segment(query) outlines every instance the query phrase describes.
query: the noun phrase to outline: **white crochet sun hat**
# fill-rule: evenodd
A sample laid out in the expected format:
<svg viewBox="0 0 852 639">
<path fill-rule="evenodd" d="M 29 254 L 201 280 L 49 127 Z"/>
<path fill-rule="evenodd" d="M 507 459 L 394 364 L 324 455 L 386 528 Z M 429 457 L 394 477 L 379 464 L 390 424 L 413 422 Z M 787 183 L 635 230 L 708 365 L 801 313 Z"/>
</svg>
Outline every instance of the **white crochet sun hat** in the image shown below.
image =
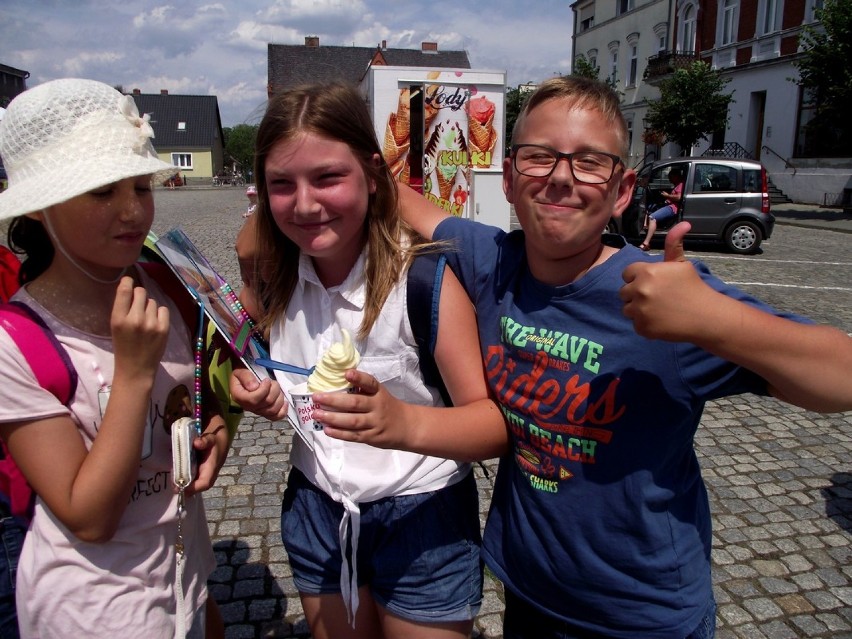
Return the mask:
<svg viewBox="0 0 852 639">
<path fill-rule="evenodd" d="M 84 79 L 61 79 L 44 83 L 22 93 L 9 104 L 0 124 L 0 155 L 8 175 L 8 188 L 0 194 L 0 220 L 44 209 L 105 185 L 127 178 L 152 174 L 157 182 L 175 173 L 175 167 L 159 159 L 151 143 L 154 133 L 147 114 L 141 118 L 132 96 L 126 95 L 103 83 Z"/>
</svg>

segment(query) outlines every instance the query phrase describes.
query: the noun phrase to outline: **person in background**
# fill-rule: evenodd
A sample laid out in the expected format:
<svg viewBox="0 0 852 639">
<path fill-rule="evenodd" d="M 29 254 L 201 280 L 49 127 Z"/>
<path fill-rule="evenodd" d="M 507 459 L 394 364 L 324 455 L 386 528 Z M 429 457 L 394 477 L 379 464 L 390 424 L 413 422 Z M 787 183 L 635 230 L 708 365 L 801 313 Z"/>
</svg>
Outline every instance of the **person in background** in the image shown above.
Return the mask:
<svg viewBox="0 0 852 639">
<path fill-rule="evenodd" d="M 438 390 L 425 382 L 407 308 L 407 269 L 415 253 L 435 249 L 411 232 L 399 219 L 396 182 L 381 155 L 366 104 L 354 88 L 343 85 L 312 85 L 277 94 L 270 101 L 258 131 L 255 168 L 260 196 L 256 219 L 258 252 L 275 264 L 268 277 L 259 278 L 260 325 L 269 331 L 270 354 L 275 360 L 309 370 L 346 329 L 360 354 L 359 372 L 385 391 L 382 404 L 375 404 L 362 418 L 371 422 L 400 421 L 411 433 L 439 429 L 449 443 L 477 437 L 492 456 L 504 452 L 508 438 L 503 419 L 488 393 L 479 356 L 473 308 L 449 270 L 440 292 L 440 313 L 434 355 L 455 407 L 445 407 Z M 444 457 L 382 449 L 330 439 L 320 432 L 309 435 L 314 449 L 294 436 L 288 485 L 283 498 L 281 534 L 314 639 L 459 639 L 469 636 L 483 595 L 477 488 L 469 460 L 452 452 Z M 247 409 L 275 421 L 288 414 L 283 392 L 307 380 L 305 376 L 276 369 L 276 380 L 259 383 L 250 371 L 234 371 L 231 393 Z M 314 393 L 314 400 L 322 406 L 329 393 Z"/>
<path fill-rule="evenodd" d="M 20 288 L 11 299 L 33 310 L 57 339 L 77 376 L 76 390 L 67 405 L 39 384 L 25 358 L 5 329 L 0 329 L 0 434 L 37 498 L 18 566 L 15 588 L 21 637 L 57 637 L 174 636 L 183 605 L 188 638 L 224 636 L 221 618 L 205 584 L 215 564 L 200 492 L 212 486 L 228 452 L 228 434 L 215 402 L 204 402 L 203 432 L 192 445 L 200 456 L 196 478 L 187 488 L 185 503 L 180 502 L 172 481 L 171 424 L 179 417 L 192 415 L 196 378 L 192 336 L 175 305 L 137 263 L 154 215 L 153 187 L 173 172 L 174 167 L 159 160 L 150 140 L 154 135 L 147 117 L 140 117 L 133 99 L 98 81 L 64 78 L 41 84 L 15 97 L 0 124 L 0 151 L 9 173 L 9 188 L 0 195 L 0 219 L 13 218 L 8 233 L 10 248 L 26 256 L 20 268 Z M 179 530 L 182 535 L 182 562 L 178 562 Z"/>
<path fill-rule="evenodd" d="M 682 205 L 683 193 L 683 179 L 682 170 L 677 167 L 673 167 L 669 172 L 668 178 L 674 187 L 669 191 L 661 191 L 661 195 L 665 198 L 665 205 L 653 211 L 649 216 L 647 233 L 645 239 L 639 246 L 641 250 L 646 251 L 650 250 L 650 244 L 659 223 L 663 222 L 676 217 Z"/>
<path fill-rule="evenodd" d="M 249 201 L 249 205 L 243 215 L 244 218 L 248 218 L 255 213 L 257 206 L 257 187 L 254 185 L 249 185 L 246 190 L 246 195 Z"/>
<path fill-rule="evenodd" d="M 422 236 L 453 245 L 446 258 L 476 307 L 482 356 L 490 388 L 509 424 L 511 452 L 501 458 L 483 541 L 485 563 L 505 585 L 504 639 L 705 638 L 713 637 L 716 619 L 711 574 L 711 519 L 709 502 L 692 442 L 706 401 L 742 393 L 768 394 L 813 411 L 828 412 L 852 410 L 852 339 L 842 331 L 779 312 L 711 275 L 705 266 L 685 260 L 682 241 L 689 223 L 680 223 L 668 232 L 664 256 L 651 256 L 604 232 L 611 215 L 620 215 L 630 202 L 636 174 L 624 164 L 628 137 L 617 94 L 603 82 L 570 76 L 545 80 L 525 102 L 513 133 L 511 153 L 503 163 L 503 187 L 522 228 L 511 232 L 450 216 L 411 190 L 401 189 L 403 216 Z M 379 402 L 384 393 L 369 376 L 354 371 L 346 377 L 361 395 L 325 395 L 315 417 L 323 422 L 325 435 L 349 441 L 481 458 L 490 456 L 476 437 L 450 444 L 437 429 L 413 433 L 391 420 L 377 425 L 361 418 L 370 397 Z"/>
</svg>

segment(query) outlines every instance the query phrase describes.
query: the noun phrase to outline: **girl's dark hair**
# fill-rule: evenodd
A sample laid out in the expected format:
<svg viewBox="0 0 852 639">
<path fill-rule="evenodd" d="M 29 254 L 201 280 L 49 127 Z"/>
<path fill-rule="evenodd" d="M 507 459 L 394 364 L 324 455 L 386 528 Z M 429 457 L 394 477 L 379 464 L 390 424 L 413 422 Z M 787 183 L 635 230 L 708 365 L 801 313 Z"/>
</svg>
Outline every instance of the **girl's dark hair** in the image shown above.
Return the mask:
<svg viewBox="0 0 852 639">
<path fill-rule="evenodd" d="M 25 255 L 18 276 L 21 285 L 31 282 L 45 272 L 52 262 L 54 257 L 54 248 L 45 228 L 41 222 L 26 216 L 21 216 L 13 219 L 10 224 L 7 234 L 7 242 L 9 247 L 14 253 Z"/>
<path fill-rule="evenodd" d="M 292 89 L 271 98 L 258 129 L 255 158 L 255 172 L 258 190 L 257 229 L 258 254 L 272 266 L 269 273 L 257 273 L 259 297 L 265 304 L 259 323 L 267 331 L 276 317 L 280 317 L 286 309 L 298 278 L 299 248 L 277 227 L 270 210 L 265 168 L 268 156 L 275 145 L 289 141 L 306 132 L 344 142 L 358 159 L 367 179 L 376 184 L 375 193 L 370 195 L 364 229 L 367 248 L 365 271 L 367 294 L 364 317 L 359 332 L 362 339 L 368 334 L 392 288 L 398 280 L 411 254 L 403 245 L 404 237 L 412 237 L 410 229 L 399 216 L 397 184 L 383 158 L 366 104 L 354 87 L 341 84 L 313 84 Z M 412 239 L 417 245 L 423 239 Z"/>
</svg>

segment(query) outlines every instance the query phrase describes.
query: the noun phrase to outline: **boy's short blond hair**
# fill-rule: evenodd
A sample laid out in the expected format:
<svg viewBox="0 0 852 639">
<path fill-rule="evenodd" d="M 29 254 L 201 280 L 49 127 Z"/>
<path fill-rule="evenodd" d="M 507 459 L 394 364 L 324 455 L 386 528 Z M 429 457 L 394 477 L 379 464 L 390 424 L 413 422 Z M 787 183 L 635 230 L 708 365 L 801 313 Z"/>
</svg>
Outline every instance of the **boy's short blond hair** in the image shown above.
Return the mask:
<svg viewBox="0 0 852 639">
<path fill-rule="evenodd" d="M 549 79 L 541 83 L 525 102 L 515 124 L 512 134 L 512 143 L 516 143 L 518 133 L 521 129 L 528 113 L 544 103 L 555 99 L 564 100 L 571 103 L 572 108 L 596 110 L 608 121 L 614 123 L 620 142 L 619 154 L 625 161 L 629 152 L 627 126 L 620 109 L 620 100 L 616 92 L 604 82 L 579 76 L 564 76 Z"/>
</svg>

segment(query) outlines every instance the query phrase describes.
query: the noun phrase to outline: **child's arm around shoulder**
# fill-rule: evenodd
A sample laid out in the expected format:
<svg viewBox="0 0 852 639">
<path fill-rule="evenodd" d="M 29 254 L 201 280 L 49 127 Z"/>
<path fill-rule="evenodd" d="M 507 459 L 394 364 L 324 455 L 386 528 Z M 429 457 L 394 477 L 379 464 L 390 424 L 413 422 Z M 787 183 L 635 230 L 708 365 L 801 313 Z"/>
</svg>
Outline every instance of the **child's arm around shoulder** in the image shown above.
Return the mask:
<svg viewBox="0 0 852 639">
<path fill-rule="evenodd" d="M 418 233 L 425 238 L 431 240 L 436 228 L 449 214 L 406 185 L 398 184 L 400 212 L 403 220 L 411 226 Z"/>
<path fill-rule="evenodd" d="M 789 403 L 817 412 L 838 412 L 852 409 L 852 338 L 840 330 L 829 326 L 802 324 L 759 310 L 716 291 L 702 281 L 692 265 L 684 259 L 683 237 L 689 229 L 688 223 L 681 223 L 670 231 L 666 239 L 665 263 L 633 263 L 622 273 L 626 283 L 620 292 L 625 315 L 633 321 L 637 333 L 647 338 L 690 342 L 714 354 L 751 370 L 767 380 L 769 394 Z"/>
<path fill-rule="evenodd" d="M 346 379 L 361 391 L 356 394 L 314 394 L 314 400 L 324 408 L 314 411 L 313 417 L 322 422 L 327 435 L 341 439 L 366 443 L 377 447 L 400 449 L 422 454 L 464 461 L 471 461 L 501 456 L 508 450 L 508 431 L 501 413 L 495 402 L 490 398 L 481 356 L 474 309 L 461 285 L 450 270 L 446 269 L 441 293 L 438 335 L 435 351 L 435 358 L 446 386 L 454 403 L 454 407 L 435 407 L 410 404 L 393 397 L 372 375 L 353 369 L 346 372 Z"/>
</svg>

